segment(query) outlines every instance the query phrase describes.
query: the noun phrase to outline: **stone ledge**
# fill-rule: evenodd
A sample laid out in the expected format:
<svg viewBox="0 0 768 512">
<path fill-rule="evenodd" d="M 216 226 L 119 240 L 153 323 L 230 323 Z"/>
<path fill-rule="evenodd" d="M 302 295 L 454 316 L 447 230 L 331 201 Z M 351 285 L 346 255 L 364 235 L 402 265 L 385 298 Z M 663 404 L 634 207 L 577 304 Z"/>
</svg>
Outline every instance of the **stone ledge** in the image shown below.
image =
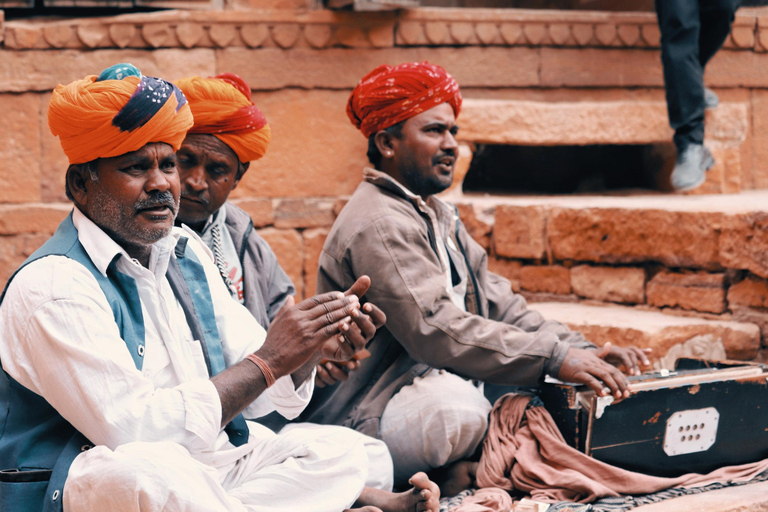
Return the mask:
<svg viewBox="0 0 768 512">
<path fill-rule="evenodd" d="M 505 46 L 520 45 L 543 46 L 605 46 L 658 47 L 660 36 L 655 16 L 648 13 L 621 14 L 617 13 L 510 9 L 487 9 L 473 13 L 470 17 L 458 10 L 442 9 L 421 9 L 408 12 L 402 16 L 397 26 L 396 43 L 403 45 L 498 45 Z"/>
<path fill-rule="evenodd" d="M 710 351 L 716 351 L 717 341 L 722 342 L 728 359 L 749 360 L 755 358 L 760 347 L 760 331 L 758 326 L 752 323 L 710 320 L 675 316 L 623 306 L 596 306 L 574 303 L 530 303 L 529 308 L 538 311 L 546 318 L 559 321 L 580 332 L 597 345 L 601 345 L 609 341 L 622 346 L 635 345 L 641 348 L 652 348 L 653 352 L 650 358 L 653 363 L 659 363 L 669 352 L 680 353 L 683 348 L 690 350 L 690 339 L 705 356 Z"/>
<path fill-rule="evenodd" d="M 724 269 L 745 269 L 763 278 L 768 278 L 768 214 L 764 213 L 768 198 L 768 191 L 749 191 L 734 195 L 680 196 L 663 195 L 483 197 L 468 195 L 453 198 L 454 202 L 465 205 L 492 227 L 491 236 L 498 255 L 514 258 L 541 258 L 544 248 L 550 263 L 565 261 L 616 264 L 660 263 L 671 268 L 706 269 L 716 271 Z M 517 223 L 520 218 L 543 225 L 545 229 L 522 230 Z"/>
<path fill-rule="evenodd" d="M 484 214 L 487 221 L 491 219 L 496 208 L 503 205 L 518 207 L 540 207 L 548 209 L 558 208 L 565 209 L 623 209 L 636 211 L 653 210 L 672 212 L 703 212 L 736 215 L 764 211 L 768 202 L 768 190 L 752 190 L 730 195 L 712 195 L 688 196 L 657 193 L 631 193 L 608 195 L 527 195 L 512 196 L 481 194 L 465 194 L 447 199 L 456 202 L 471 205 L 478 215 Z"/>
<path fill-rule="evenodd" d="M 505 9 L 479 9 L 421 8 L 399 12 L 351 13 L 323 10 L 298 12 L 286 9 L 271 9 L 236 11 L 173 11 L 122 15 L 114 17 L 35 21 L 14 21 L 6 24 L 5 47 L 14 49 L 207 47 L 221 48 L 235 46 L 252 48 L 271 47 L 287 48 L 298 47 L 326 48 L 331 47 L 354 47 L 377 48 L 392 46 L 532 46 L 630 48 L 658 48 L 660 36 L 655 15 L 651 13 L 638 13 Z M 768 21 L 759 15 L 748 13 L 737 15 L 725 48 L 764 52 L 768 46 Z"/>
<path fill-rule="evenodd" d="M 646 144 L 671 141 L 673 132 L 669 126 L 666 103 L 657 101 L 555 102 L 545 102 L 502 100 L 466 99 L 462 105 L 459 138 L 465 141 L 490 144 L 547 145 L 623 144 Z M 718 109 L 707 112 L 707 139 L 727 145 L 738 145 L 746 139 L 749 129 L 748 105 L 743 103 L 722 103 Z"/>
<path fill-rule="evenodd" d="M 508 46 L 519 45 L 542 46 L 658 48 L 660 43 L 660 34 L 655 13 L 645 13 L 504 9 L 461 9 L 424 8 L 405 11 L 398 19 L 396 41 L 397 45 L 477 45 L 486 46 L 493 45 Z M 753 14 L 742 14 L 737 16 L 730 35 L 724 46 L 728 48 L 748 49 L 755 48 L 764 51 L 760 38 L 768 39 L 761 31 L 768 28 L 758 23 L 759 17 Z"/>
<path fill-rule="evenodd" d="M 395 15 L 391 13 L 374 13 L 363 16 L 325 11 L 294 12 L 277 9 L 253 11 L 170 11 L 153 13 L 129 14 L 110 17 L 57 20 L 14 21 L 6 24 L 5 48 L 24 49 L 169 48 L 218 48 L 235 47 L 258 48 L 292 48 L 296 47 L 323 48 L 334 47 L 377 48 L 393 46 Z"/>
<path fill-rule="evenodd" d="M 618 144 L 668 144 L 648 149 L 644 158 L 663 169 L 657 179 L 662 188 L 666 184 L 674 162 L 675 154 L 670 143 L 673 133 L 669 126 L 665 101 L 564 101 L 560 102 L 488 99 L 465 99 L 460 119 L 461 130 L 458 137 L 466 143 L 542 146 Z M 741 190 L 743 167 L 748 168 L 749 162 L 742 163 L 742 150 L 750 138 L 750 104 L 743 102 L 728 102 L 706 113 L 707 135 L 706 143 L 713 153 L 717 165 L 708 173 L 705 185 L 692 193 L 733 193 Z"/>
</svg>

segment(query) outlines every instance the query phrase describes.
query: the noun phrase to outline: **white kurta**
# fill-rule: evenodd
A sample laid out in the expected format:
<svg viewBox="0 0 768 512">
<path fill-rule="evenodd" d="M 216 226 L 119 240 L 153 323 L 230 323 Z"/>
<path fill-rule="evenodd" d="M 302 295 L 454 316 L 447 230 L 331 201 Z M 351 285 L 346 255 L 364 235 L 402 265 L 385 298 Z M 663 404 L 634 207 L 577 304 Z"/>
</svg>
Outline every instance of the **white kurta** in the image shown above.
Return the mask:
<svg viewBox="0 0 768 512">
<path fill-rule="evenodd" d="M 183 487 L 191 491 L 189 508 L 169 507 L 174 510 L 281 510 L 289 504 L 264 498 L 291 483 L 288 499 L 304 504 L 294 510 L 340 510 L 352 503 L 362 489 L 367 461 L 361 442 L 351 447 L 329 442 L 315 450 L 309 435 L 277 436 L 264 426 L 249 422 L 251 433 L 248 443 L 236 448 L 221 429 L 221 405 L 216 389 L 210 381 L 199 342 L 193 339 L 182 309 L 164 275 L 179 236 L 189 237 L 188 250 L 193 250 L 205 267 L 227 366 L 237 362 L 263 345 L 266 333 L 245 308 L 230 297 L 206 248 L 194 235 L 178 228 L 153 246 L 148 269 L 133 260 L 107 235 L 75 208 L 73 218 L 81 243 L 102 274 L 117 254 L 118 270 L 136 279 L 145 323 L 145 351 L 142 371 L 137 370 L 114 321 L 113 313 L 93 276 L 82 265 L 66 257 L 48 256 L 27 266 L 13 279 L 0 310 L 0 357 L 4 370 L 21 384 L 42 396 L 93 443 L 100 446 L 77 457 L 64 491 L 65 507 L 77 512 L 93 510 L 164 510 L 175 484 L 151 485 L 154 494 L 141 487 L 125 490 L 134 500 L 119 500 L 112 509 L 103 502 L 118 494 L 112 488 L 88 508 L 93 499 L 77 495 L 76 476 L 87 484 L 83 493 L 95 496 L 94 486 L 134 481 L 124 475 L 110 477 L 107 471 L 94 471 L 98 460 L 126 454 L 136 469 L 136 453 L 154 457 L 178 471 L 157 471 L 163 481 L 184 475 Z M 300 414 L 311 396 L 314 377 L 295 391 L 291 377 L 285 376 L 243 411 L 246 417 L 256 418 L 276 410 L 290 419 Z M 257 474 L 271 471 L 282 487 L 271 489 L 240 489 Z M 308 494 L 306 469 L 335 493 Z M 339 472 L 350 474 L 346 481 L 338 481 Z M 312 467 L 302 470 L 303 461 Z M 232 497 L 235 488 L 242 494 Z M 113 461 L 109 467 L 122 467 Z"/>
</svg>

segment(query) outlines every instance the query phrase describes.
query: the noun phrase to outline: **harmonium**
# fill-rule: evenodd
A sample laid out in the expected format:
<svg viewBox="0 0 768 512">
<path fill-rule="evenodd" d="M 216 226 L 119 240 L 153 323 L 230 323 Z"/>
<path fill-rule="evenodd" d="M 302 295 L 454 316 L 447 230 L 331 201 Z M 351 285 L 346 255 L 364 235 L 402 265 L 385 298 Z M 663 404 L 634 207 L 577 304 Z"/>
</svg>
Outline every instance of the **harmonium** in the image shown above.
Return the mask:
<svg viewBox="0 0 768 512">
<path fill-rule="evenodd" d="M 676 476 L 687 473 L 706 473 L 720 467 L 757 461 L 768 457 L 768 367 L 760 364 L 726 361 L 718 362 L 681 358 L 677 362 L 674 370 L 665 370 L 629 377 L 632 392 L 628 398 L 618 399 L 608 396 L 600 397 L 588 387 L 549 379 L 541 387 L 541 398 L 568 444 L 598 460 L 629 470 L 659 476 Z"/>
</svg>

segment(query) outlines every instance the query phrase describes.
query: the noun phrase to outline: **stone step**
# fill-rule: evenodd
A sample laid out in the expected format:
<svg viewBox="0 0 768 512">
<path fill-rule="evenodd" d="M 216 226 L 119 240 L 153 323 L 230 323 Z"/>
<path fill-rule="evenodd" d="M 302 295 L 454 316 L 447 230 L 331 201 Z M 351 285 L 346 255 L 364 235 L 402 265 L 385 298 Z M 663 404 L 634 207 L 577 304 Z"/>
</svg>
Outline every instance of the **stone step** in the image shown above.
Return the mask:
<svg viewBox="0 0 768 512">
<path fill-rule="evenodd" d="M 450 198 L 459 205 L 461 216 L 473 236 L 490 251 L 490 268 L 510 279 L 515 290 L 558 295 L 559 299 L 581 300 L 585 299 L 628 304 L 645 304 L 658 308 L 674 308 L 711 314 L 736 313 L 741 307 L 756 308 L 768 316 L 768 211 L 768 191 L 746 191 L 730 195 L 684 196 L 653 194 L 632 194 L 620 196 L 531 196 L 499 197 L 467 195 Z"/>
<path fill-rule="evenodd" d="M 768 204 L 768 191 L 762 190 L 730 195 L 691 196 L 660 195 L 537 197 L 509 197 L 497 202 L 494 208 L 493 241 L 497 254 L 504 257 L 582 261 L 596 263 L 631 264 L 652 261 L 671 267 L 718 270 L 728 268 L 745 269 L 763 277 L 768 277 L 768 216 L 765 209 Z M 471 200 L 472 207 L 486 211 L 493 202 Z"/>
<path fill-rule="evenodd" d="M 768 347 L 768 211 L 768 191 L 746 191 L 738 194 L 691 196 L 655 194 L 635 194 L 592 196 L 531 196 L 501 197 L 466 195 L 453 197 L 472 236 L 489 250 L 489 269 L 510 279 L 513 289 L 538 302 L 549 300 L 577 302 L 592 301 L 630 305 L 661 311 L 671 311 L 724 321 L 748 322 L 760 326 L 763 347 Z M 667 342 L 673 330 L 657 335 L 642 334 L 638 339 L 647 345 L 661 344 L 660 358 L 674 345 L 708 330 L 699 330 L 684 339 L 678 336 Z M 748 359 L 756 356 L 760 344 L 745 346 L 725 341 L 729 357 Z M 630 309 L 632 316 L 641 314 L 637 309 Z"/>
<path fill-rule="evenodd" d="M 620 145 L 624 144 L 641 145 L 669 143 L 672 139 L 673 132 L 669 125 L 666 102 L 641 100 L 573 101 L 533 101 L 502 99 L 468 99 L 463 101 L 458 138 L 470 148 L 477 144 L 528 146 Z M 734 193 L 742 190 L 742 152 L 747 149 L 750 129 L 749 104 L 742 102 L 723 102 L 719 107 L 706 113 L 706 145 L 712 152 L 717 164 L 707 174 L 707 181 L 696 193 Z M 665 187 L 676 156 L 671 145 L 657 148 L 649 163 L 654 169 L 660 186 Z M 469 168 L 472 154 L 470 149 L 457 168 L 458 179 L 454 183 L 461 183 Z"/>
<path fill-rule="evenodd" d="M 591 341 L 598 345 L 608 342 L 622 346 L 632 345 L 653 350 L 651 360 L 656 368 L 673 369 L 675 360 L 679 357 L 700 357 L 717 360 L 721 359 L 752 360 L 756 358 L 760 345 L 760 329 L 756 324 L 745 322 L 725 321 L 676 316 L 625 306 L 603 306 L 576 303 L 543 302 L 529 304 L 530 308 L 539 312 L 546 318 L 559 321 L 582 333 Z"/>
<path fill-rule="evenodd" d="M 669 124 L 666 102 L 662 101 L 635 100 L 609 101 L 539 101 L 484 99 L 465 99 L 462 104 L 460 123 L 461 129 L 456 137 L 461 141 L 489 144 L 534 145 L 642 144 L 670 141 L 674 133 Z M 724 102 L 716 109 L 706 111 L 707 140 L 716 147 L 738 146 L 747 139 L 749 128 L 748 104 L 740 102 Z"/>
</svg>

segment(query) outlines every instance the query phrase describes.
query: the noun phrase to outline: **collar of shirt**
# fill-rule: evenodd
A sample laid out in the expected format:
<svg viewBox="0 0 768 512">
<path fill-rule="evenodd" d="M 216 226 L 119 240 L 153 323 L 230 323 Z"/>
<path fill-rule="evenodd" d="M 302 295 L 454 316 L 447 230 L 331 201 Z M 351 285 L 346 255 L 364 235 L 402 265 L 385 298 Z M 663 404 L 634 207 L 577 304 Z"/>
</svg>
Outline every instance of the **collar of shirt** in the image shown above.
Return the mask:
<svg viewBox="0 0 768 512">
<path fill-rule="evenodd" d="M 227 217 L 226 212 L 226 204 L 223 204 L 219 210 L 210 216 L 201 232 L 199 233 L 199 237 L 209 249 L 212 245 L 212 229 L 214 225 L 218 225 L 223 236 L 224 235 L 229 236 L 229 233 L 226 227 L 225 222 Z"/>
<path fill-rule="evenodd" d="M 73 217 L 73 223 L 78 232 L 78 238 L 96 267 L 106 277 L 107 269 L 115 257 L 124 256 L 118 260 L 118 265 L 127 269 L 135 267 L 144 268 L 137 261 L 130 257 L 126 251 L 106 233 L 81 212 L 78 208 L 74 208 Z M 164 276 L 167 270 L 170 259 L 181 232 L 178 228 L 174 228 L 170 234 L 152 245 L 148 269 L 157 277 Z"/>
<path fill-rule="evenodd" d="M 434 219 L 435 224 L 439 225 L 443 228 L 437 235 L 444 238 L 446 235 L 443 231 L 450 233 L 455 225 L 455 212 L 454 208 L 434 195 L 429 196 L 425 202 L 420 196 L 413 193 L 406 187 L 385 173 L 370 167 L 366 167 L 363 172 L 363 176 L 364 180 L 379 187 L 392 192 L 411 202 L 418 210 Z"/>
<path fill-rule="evenodd" d="M 211 237 L 210 231 L 213 225 L 218 224 L 223 230 L 225 226 L 224 224 L 226 219 L 226 204 L 223 204 L 220 209 L 209 217 L 200 233 L 200 237 L 205 241 L 207 236 L 209 238 Z"/>
<path fill-rule="evenodd" d="M 364 180 L 385 189 L 396 193 L 411 201 L 420 208 L 423 208 L 426 204 L 422 197 L 411 192 L 408 188 L 385 173 L 376 169 L 369 167 L 365 167 L 363 173 Z"/>
</svg>

